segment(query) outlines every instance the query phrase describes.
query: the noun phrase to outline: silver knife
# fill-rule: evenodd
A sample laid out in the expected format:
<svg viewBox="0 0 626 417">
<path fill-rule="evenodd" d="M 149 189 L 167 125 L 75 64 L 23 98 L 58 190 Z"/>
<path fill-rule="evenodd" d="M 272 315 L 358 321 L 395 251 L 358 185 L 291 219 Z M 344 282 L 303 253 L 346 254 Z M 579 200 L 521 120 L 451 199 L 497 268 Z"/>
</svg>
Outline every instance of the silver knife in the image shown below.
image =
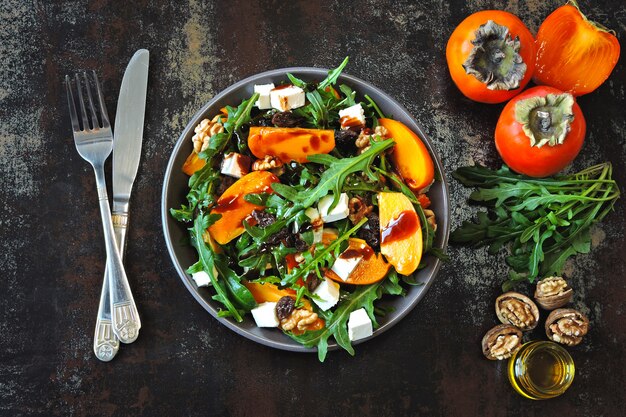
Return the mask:
<svg viewBox="0 0 626 417">
<path fill-rule="evenodd" d="M 125 249 L 129 202 L 133 183 L 137 173 L 141 150 L 147 89 L 149 54 L 148 50 L 142 49 L 136 52 L 129 62 L 122 81 L 116 114 L 113 150 L 113 204 L 112 217 L 116 240 L 121 255 L 123 256 Z M 128 282 L 117 281 L 105 271 L 105 276 L 102 289 L 94 338 L 94 352 L 101 361 L 111 361 L 119 349 L 119 342 L 131 343 L 137 339 L 141 323 Z"/>
</svg>

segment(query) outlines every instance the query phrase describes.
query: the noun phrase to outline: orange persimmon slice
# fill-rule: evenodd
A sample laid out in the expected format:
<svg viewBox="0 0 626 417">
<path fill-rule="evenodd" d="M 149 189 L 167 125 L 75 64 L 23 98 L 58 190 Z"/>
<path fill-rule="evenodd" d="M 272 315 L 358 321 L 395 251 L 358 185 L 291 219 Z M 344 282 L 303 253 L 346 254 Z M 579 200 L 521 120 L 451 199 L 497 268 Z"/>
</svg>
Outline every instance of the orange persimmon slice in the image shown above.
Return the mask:
<svg viewBox="0 0 626 417">
<path fill-rule="evenodd" d="M 378 192 L 378 198 L 381 236 L 381 252 L 394 267 L 399 274 L 408 275 L 412 274 L 418 267 L 421 259 L 423 242 L 420 221 L 411 202 L 404 194 L 395 192 Z"/>
<path fill-rule="evenodd" d="M 264 207 L 247 202 L 244 198 L 246 194 L 267 193 L 274 193 L 271 184 L 280 181 L 275 175 L 267 171 L 255 171 L 246 175 L 238 180 L 225 191 L 219 198 L 215 206 L 211 211 L 211 214 L 220 214 L 223 216 L 210 226 L 208 230 L 212 238 L 220 244 L 223 245 L 244 233 L 243 221 L 256 209 L 263 209 Z"/>
<path fill-rule="evenodd" d="M 204 167 L 207 162 L 203 159 L 199 158 L 198 153 L 192 151 L 185 161 L 183 165 L 182 170 L 186 175 L 191 176 L 197 171 Z"/>
<path fill-rule="evenodd" d="M 414 132 L 401 122 L 390 119 L 382 118 L 377 121 L 388 130 L 389 136 L 396 142 L 391 156 L 393 163 L 406 184 L 415 192 L 419 192 L 430 185 L 434 179 L 434 166 L 433 161 L 426 147 L 420 138 Z"/>
<path fill-rule="evenodd" d="M 251 151 L 256 157 L 261 159 L 267 156 L 273 156 L 277 157 L 284 163 L 295 161 L 302 163 L 306 162 L 309 155 L 329 153 L 335 147 L 334 130 L 296 128 L 266 127 L 251 127 L 248 138 L 248 145 Z"/>
<path fill-rule="evenodd" d="M 537 57 L 533 79 L 538 84 L 551 86 L 578 96 L 594 91 L 608 78 L 618 61 L 620 53 L 620 45 L 616 36 L 603 26 L 588 20 L 581 12 L 574 1 L 558 8 L 546 18 L 539 28 L 536 39 Z"/>
</svg>

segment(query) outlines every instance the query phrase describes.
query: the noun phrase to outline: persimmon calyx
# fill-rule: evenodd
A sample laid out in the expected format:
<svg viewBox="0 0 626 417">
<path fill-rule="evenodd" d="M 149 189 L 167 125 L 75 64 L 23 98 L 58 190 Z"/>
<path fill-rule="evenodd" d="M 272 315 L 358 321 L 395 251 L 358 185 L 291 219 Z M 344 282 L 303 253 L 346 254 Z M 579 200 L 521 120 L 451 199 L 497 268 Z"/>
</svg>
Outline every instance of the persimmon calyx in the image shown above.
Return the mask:
<svg viewBox="0 0 626 417">
<path fill-rule="evenodd" d="M 524 132 L 530 141 L 530 145 L 539 148 L 545 145 L 553 146 L 563 143 L 571 128 L 571 123 L 574 119 L 573 110 L 573 106 L 575 102 L 574 97 L 568 93 L 561 94 L 548 94 L 544 96 L 531 97 L 527 99 L 521 100 L 515 105 L 515 117 L 517 122 L 521 124 Z"/>
<path fill-rule="evenodd" d="M 521 44 L 519 37 L 513 39 L 507 27 L 498 24 L 491 20 L 489 20 L 475 31 L 475 39 L 471 41 L 474 46 L 467 59 L 463 64 L 466 73 L 474 76 L 491 90 L 511 90 L 519 88 L 521 82 L 524 78 L 527 68 L 519 52 Z"/>
</svg>

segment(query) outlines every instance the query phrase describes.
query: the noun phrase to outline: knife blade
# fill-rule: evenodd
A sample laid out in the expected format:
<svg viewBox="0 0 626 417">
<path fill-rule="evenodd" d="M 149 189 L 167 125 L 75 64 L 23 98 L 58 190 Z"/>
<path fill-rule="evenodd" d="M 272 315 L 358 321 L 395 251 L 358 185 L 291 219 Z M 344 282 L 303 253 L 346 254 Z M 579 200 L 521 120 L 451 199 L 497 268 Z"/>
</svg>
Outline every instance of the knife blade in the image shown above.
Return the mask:
<svg viewBox="0 0 626 417">
<path fill-rule="evenodd" d="M 127 67 L 122 81 L 116 114 L 113 151 L 113 204 L 112 217 L 116 240 L 121 255 L 124 255 L 128 222 L 128 213 L 131 191 L 138 169 L 142 145 L 149 61 L 149 51 L 142 49 L 134 54 Z M 111 282 L 106 270 L 101 294 L 94 339 L 94 352 L 100 360 L 111 361 L 119 349 L 119 341 L 130 343 L 136 340 L 141 323 L 128 283 Z"/>
<path fill-rule="evenodd" d="M 138 169 L 142 144 L 146 100 L 149 59 L 149 51 L 142 49 L 135 53 L 128 65 L 122 81 L 116 114 L 115 125 L 113 157 L 113 212 L 128 212 L 128 205 L 132 188 Z"/>
</svg>

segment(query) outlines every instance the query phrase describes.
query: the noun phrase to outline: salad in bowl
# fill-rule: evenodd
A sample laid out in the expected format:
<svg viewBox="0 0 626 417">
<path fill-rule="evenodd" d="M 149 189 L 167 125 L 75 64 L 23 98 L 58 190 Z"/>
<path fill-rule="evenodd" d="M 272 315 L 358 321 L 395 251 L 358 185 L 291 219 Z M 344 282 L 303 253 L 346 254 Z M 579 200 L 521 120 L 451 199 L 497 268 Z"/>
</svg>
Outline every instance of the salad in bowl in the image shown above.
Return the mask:
<svg viewBox="0 0 626 417">
<path fill-rule="evenodd" d="M 447 239 L 447 218 L 443 238 L 428 191 L 442 181 L 439 163 L 417 133 L 404 123 L 384 113 L 373 99 L 340 82 L 347 57 L 338 68 L 328 71 L 324 79 L 304 79 L 288 72 L 280 82 L 254 83 L 251 95 L 238 103 L 222 106 L 196 120 L 191 141 L 193 147 L 180 168 L 189 178 L 184 204 L 169 208 L 169 216 L 184 225 L 196 255 L 185 271 L 197 289 L 205 287 L 214 303 L 218 304 L 217 316 L 231 323 L 243 323 L 283 335 L 306 348 L 317 348 L 320 361 L 325 359 L 331 336 L 337 345 L 354 354 L 353 343 L 370 338 L 393 307 L 383 306 L 385 300 L 402 297 L 424 283 L 419 272 L 428 267 L 434 276 Z"/>
</svg>

